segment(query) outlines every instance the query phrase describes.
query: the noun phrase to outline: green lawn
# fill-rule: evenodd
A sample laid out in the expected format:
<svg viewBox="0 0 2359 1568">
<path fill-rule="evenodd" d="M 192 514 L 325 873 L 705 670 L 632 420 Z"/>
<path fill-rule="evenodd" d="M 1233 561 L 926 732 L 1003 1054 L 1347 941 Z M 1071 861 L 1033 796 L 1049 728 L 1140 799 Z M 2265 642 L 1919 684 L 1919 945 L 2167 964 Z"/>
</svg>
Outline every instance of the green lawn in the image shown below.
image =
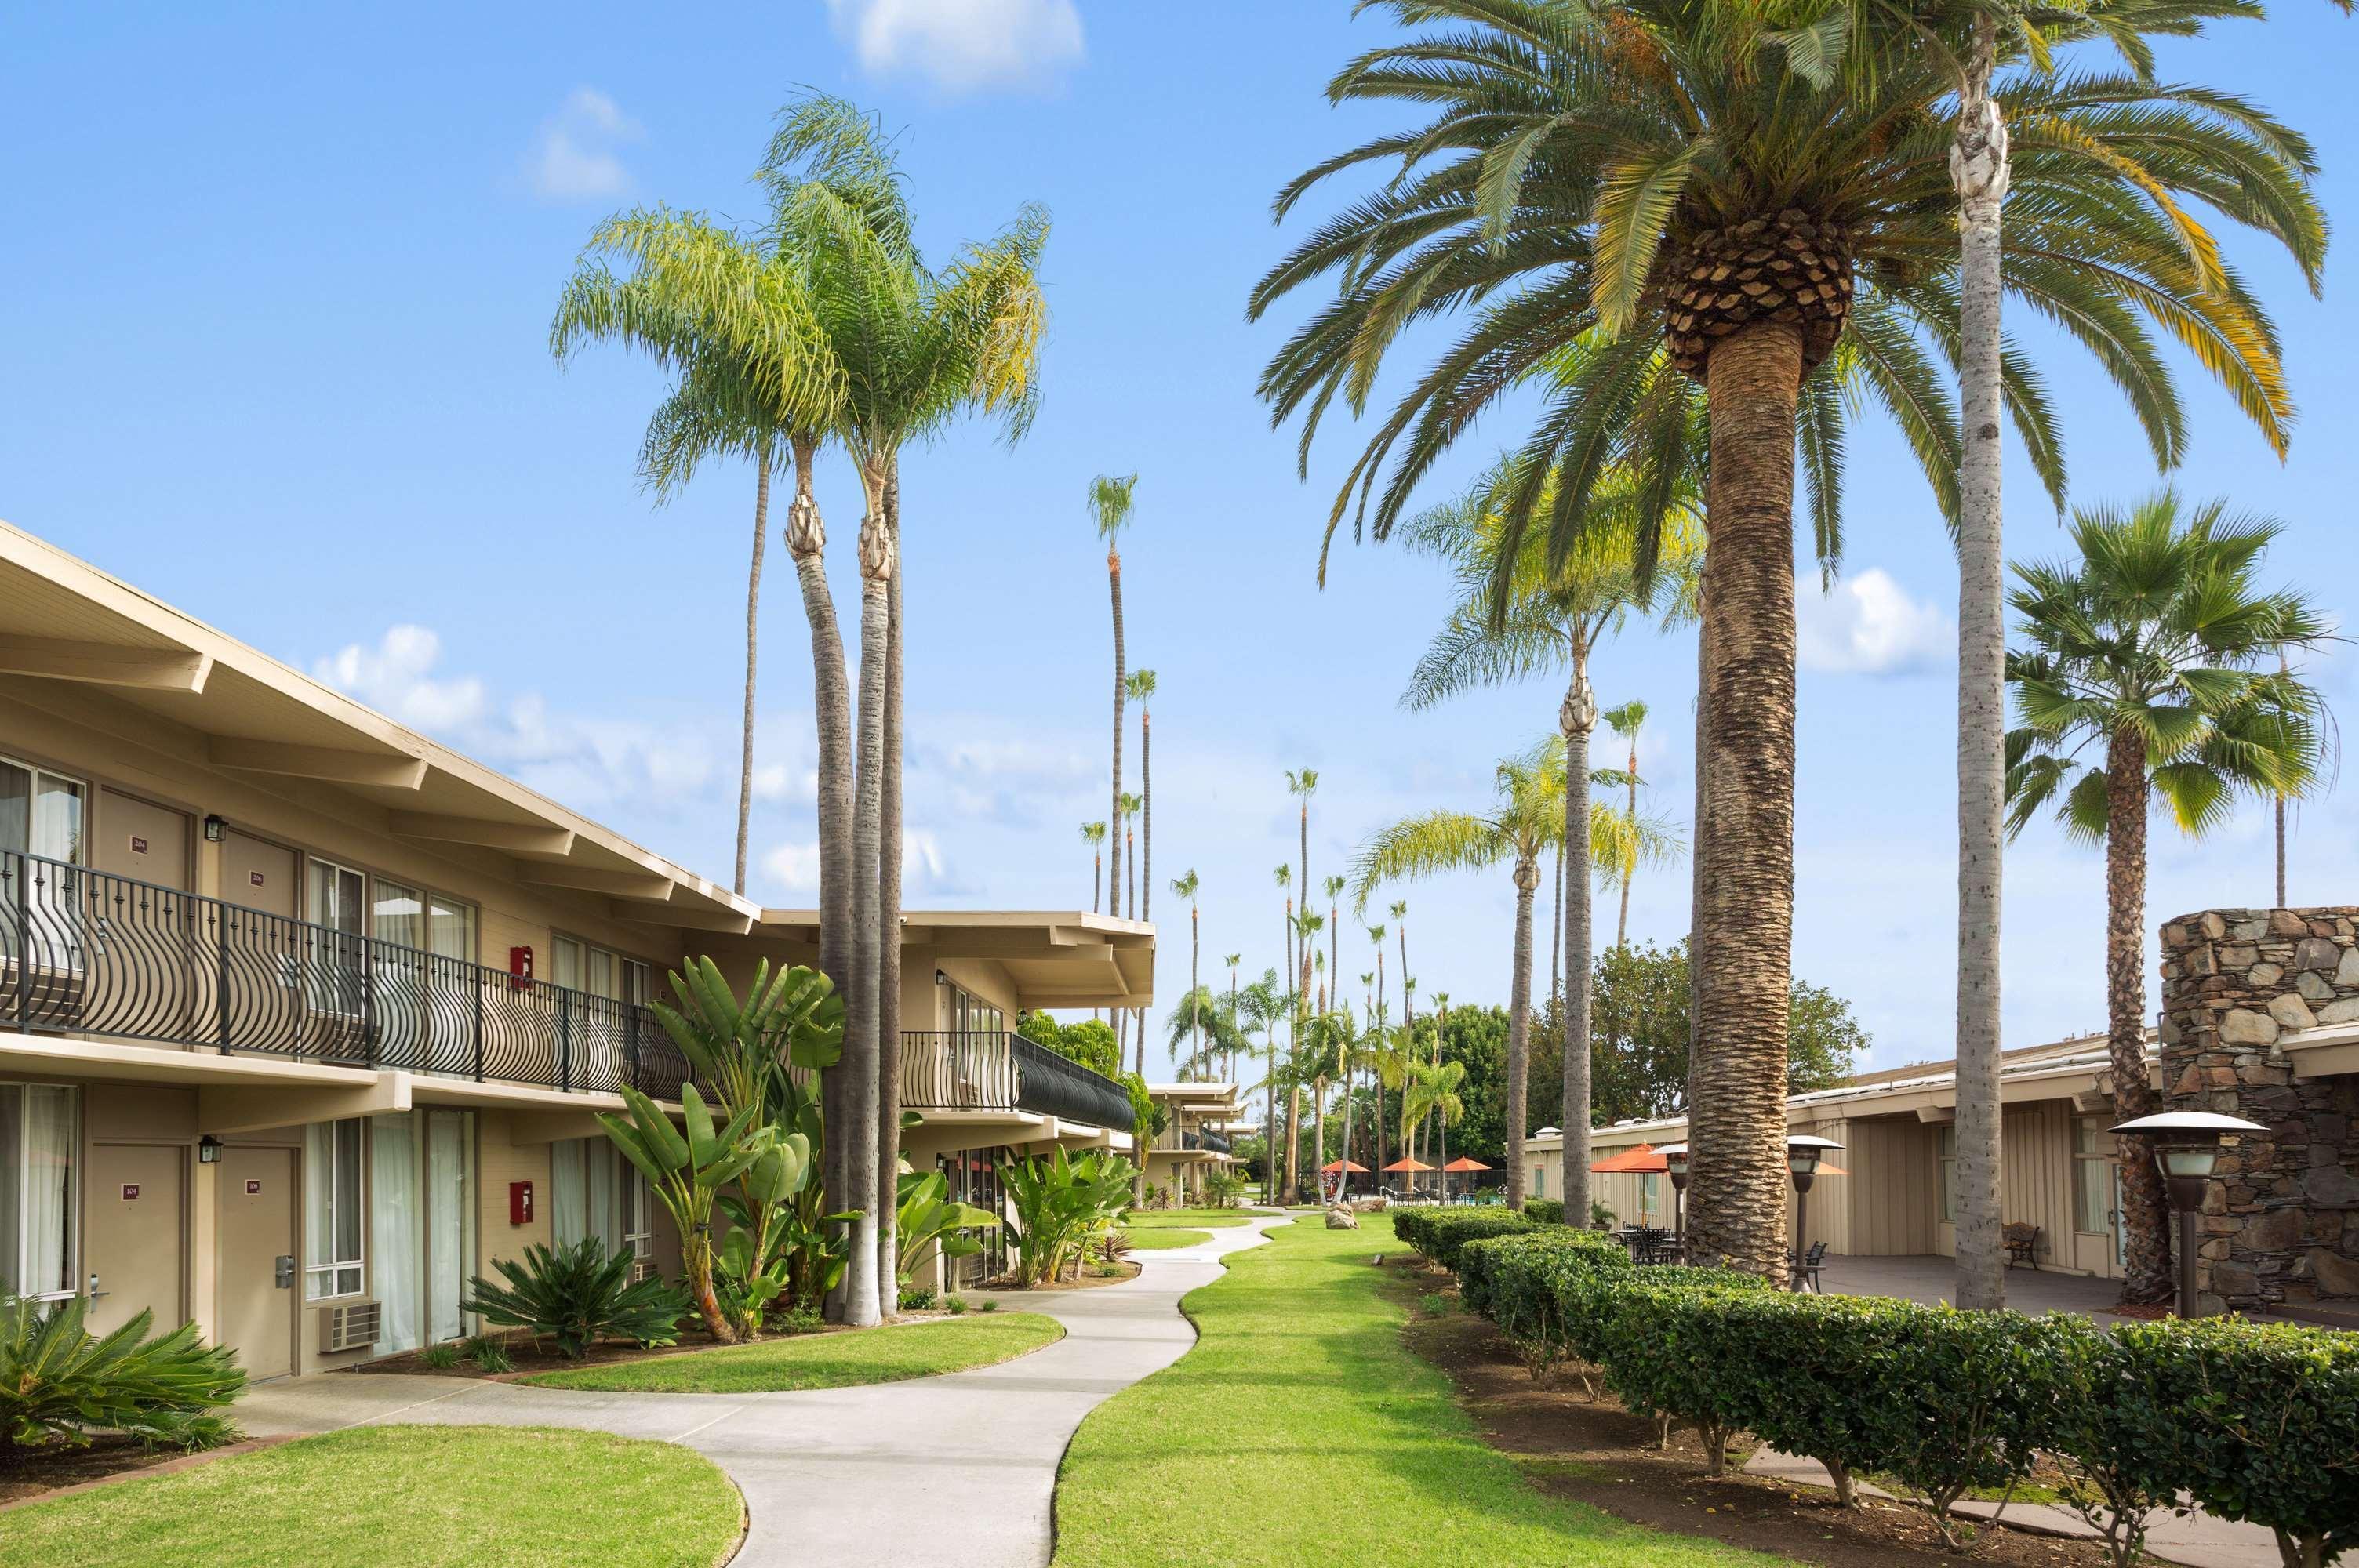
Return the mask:
<svg viewBox="0 0 2359 1568">
<path fill-rule="evenodd" d="M 544 1428 L 369 1426 L 305 1439 L 163 1476 L 122 1482 L 0 1514 L 0 1564 L 102 1568 L 201 1563 L 206 1568 L 273 1568 L 288 1563 L 401 1563 L 406 1568 L 504 1568 L 525 1562 L 551 1568 L 710 1568 L 733 1552 L 744 1520 L 742 1498 L 721 1470 L 699 1454 L 670 1444 Z"/>
<path fill-rule="evenodd" d="M 1240 1210 L 1206 1208 L 1150 1211 L 1135 1211 L 1123 1222 L 1126 1227 L 1183 1227 L 1201 1229 L 1246 1226 L 1251 1217 Z"/>
<path fill-rule="evenodd" d="M 1182 1360 L 1103 1404 L 1084 1421 L 1065 1457 L 1056 1495 L 1058 1568 L 1135 1568 L 1144 1564 L 1393 1563 L 1480 1563 L 1488 1568 L 1768 1568 L 1779 1560 L 1633 1526 L 1581 1504 L 1543 1496 L 1526 1484 L 1513 1461 L 1482 1443 L 1443 1375 L 1404 1347 L 1397 1329 L 1407 1313 L 1386 1297 L 1373 1254 L 1398 1250 L 1388 1216 L 1370 1215 L 1357 1231 L 1327 1231 L 1317 1220 L 1273 1229 L 1269 1244 L 1230 1255 L 1225 1276 L 1185 1298 L 1201 1337 Z"/>
<path fill-rule="evenodd" d="M 1065 1332 L 1057 1321 L 1038 1314 L 1004 1313 L 964 1316 L 850 1333 L 819 1334 L 533 1376 L 520 1380 L 542 1387 L 614 1392 L 751 1392 L 832 1388 L 887 1382 L 970 1369 L 1007 1360 L 1056 1342 Z"/>
<path fill-rule="evenodd" d="M 1211 1240 L 1210 1233 L 1204 1230 L 1167 1227 L 1147 1227 L 1139 1228 L 1125 1227 L 1130 1246 L 1136 1250 L 1157 1250 L 1186 1247 Z"/>
</svg>

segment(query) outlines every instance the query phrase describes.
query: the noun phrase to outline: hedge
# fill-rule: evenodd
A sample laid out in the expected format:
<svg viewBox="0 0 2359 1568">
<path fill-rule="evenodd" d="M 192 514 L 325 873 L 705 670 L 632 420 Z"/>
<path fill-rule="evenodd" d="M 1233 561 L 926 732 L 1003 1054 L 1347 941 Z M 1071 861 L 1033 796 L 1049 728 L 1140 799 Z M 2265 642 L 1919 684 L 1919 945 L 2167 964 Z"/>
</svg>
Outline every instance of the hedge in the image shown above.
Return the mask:
<svg viewBox="0 0 2359 1568">
<path fill-rule="evenodd" d="M 2110 1332 L 2075 1315 L 1972 1313 L 1897 1300 L 1785 1293 L 1756 1276 L 1714 1269 L 1635 1267 L 1611 1240 L 1558 1227 L 1480 1238 L 1456 1231 L 1432 1246 L 1452 1249 L 1465 1305 L 1492 1318 L 1536 1369 L 1569 1357 L 1596 1366 L 1631 1410 L 1695 1423 L 1716 1471 L 1728 1436 L 1738 1430 L 1825 1464 L 1847 1502 L 1852 1475 L 1866 1470 L 1892 1478 L 1927 1506 L 1946 1535 L 1955 1502 L 1970 1489 L 2006 1487 L 2025 1477 L 2040 1452 L 2056 1454 L 2088 1489 L 2082 1505 L 2093 1522 L 2125 1512 L 2106 1541 L 2123 1562 L 2136 1552 L 2144 1513 L 2187 1493 L 2215 1515 L 2272 1527 L 2287 1568 L 2312 1568 L 2359 1544 L 2359 1336 L 2226 1319 L 2130 1325 Z"/>
<path fill-rule="evenodd" d="M 1539 1225 L 1560 1226 L 1563 1222 L 1563 1206 L 1561 1200 L 1543 1198 L 1527 1198 L 1523 1206 L 1522 1211 L 1526 1217 Z"/>
<path fill-rule="evenodd" d="M 1459 1250 L 1468 1242 L 1535 1228 L 1534 1223 L 1516 1211 L 1503 1208 L 1458 1210 L 1408 1208 L 1394 1211 L 1396 1233 L 1418 1252 L 1454 1273 L 1460 1265 Z"/>
</svg>

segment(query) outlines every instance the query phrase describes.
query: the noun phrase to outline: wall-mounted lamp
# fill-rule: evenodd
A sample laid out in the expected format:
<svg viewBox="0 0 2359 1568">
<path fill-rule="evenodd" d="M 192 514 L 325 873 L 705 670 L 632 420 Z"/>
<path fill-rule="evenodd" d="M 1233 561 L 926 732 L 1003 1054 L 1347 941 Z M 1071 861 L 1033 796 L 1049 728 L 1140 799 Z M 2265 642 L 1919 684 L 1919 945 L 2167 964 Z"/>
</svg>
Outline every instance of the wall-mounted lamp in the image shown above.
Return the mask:
<svg viewBox="0 0 2359 1568">
<path fill-rule="evenodd" d="M 198 1162 L 201 1164 L 216 1164 L 221 1161 L 223 1146 L 215 1136 L 208 1134 L 201 1137 L 197 1148 Z"/>
<path fill-rule="evenodd" d="M 934 982 L 939 986 L 945 985 L 949 983 L 946 974 L 942 969 L 937 968 L 934 978 Z"/>
<path fill-rule="evenodd" d="M 202 820 L 202 835 L 205 841 L 216 843 L 223 841 L 225 834 L 225 822 L 220 816 L 209 814 Z"/>
</svg>

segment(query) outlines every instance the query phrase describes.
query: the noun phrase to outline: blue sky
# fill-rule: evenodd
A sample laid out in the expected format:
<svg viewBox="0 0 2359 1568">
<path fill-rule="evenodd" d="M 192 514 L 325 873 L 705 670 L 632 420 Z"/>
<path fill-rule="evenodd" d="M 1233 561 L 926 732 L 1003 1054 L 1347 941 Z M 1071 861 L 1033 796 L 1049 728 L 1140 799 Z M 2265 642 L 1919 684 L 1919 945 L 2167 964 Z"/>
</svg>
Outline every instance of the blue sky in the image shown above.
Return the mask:
<svg viewBox="0 0 2359 1568">
<path fill-rule="evenodd" d="M 1125 552 L 1131 662 L 1158 669 L 1155 875 L 1167 997 L 1185 987 L 1188 935 L 1165 883 L 1191 864 L 1201 874 L 1205 969 L 1240 950 L 1252 975 L 1278 957 L 1272 869 L 1296 844 L 1282 769 L 1315 766 L 1312 877 L 1340 870 L 1368 829 L 1409 809 L 1483 801 L 1491 762 L 1551 725 L 1557 695 L 1535 687 L 1406 715 L 1398 689 L 1444 601 L 1432 569 L 1388 547 L 1341 548 L 1323 593 L 1311 581 L 1320 526 L 1349 441 L 1322 445 L 1306 486 L 1251 390 L 1284 325 L 1244 320 L 1245 290 L 1280 249 L 1267 201 L 1283 179 L 1383 121 L 1326 107 L 1325 76 L 1381 33 L 1339 0 L 1153 5 L 1060 0 L 805 0 L 760 7 L 49 7 L 12 18 L 0 122 L 13 222 L 0 261 L 11 321 L 0 342 L 0 514 L 723 881 L 729 867 L 750 474 L 723 468 L 660 511 L 635 487 L 632 459 L 660 374 L 616 351 L 554 368 L 545 341 L 555 295 L 590 224 L 614 207 L 655 200 L 752 220 L 751 172 L 778 103 L 806 84 L 853 96 L 899 131 L 925 244 L 939 254 L 1038 200 L 1057 221 L 1046 273 L 1054 316 L 1040 420 L 1014 450 L 971 428 L 906 460 L 911 903 L 1072 908 L 1089 888 L 1078 824 L 1105 816 L 1109 642 L 1104 568 L 1082 509 L 1093 472 L 1139 469 L 1138 524 Z M 1854 1000 L 1884 1065 L 1948 1054 L 1954 968 L 1953 566 L 1937 518 L 1893 438 L 1875 430 L 1854 450 L 1845 578 L 1826 600 L 1805 574 L 1796 968 Z M 2196 438 L 2179 483 L 2285 519 L 2274 569 L 2349 619 L 2355 339 L 2335 256 L 2321 304 L 2277 255 L 2230 241 L 2281 325 L 2303 422 L 2282 467 L 2222 396 L 2187 376 Z M 2040 828 L 2016 846 L 2006 873 L 2006 1037 L 2015 1045 L 2103 1023 L 2101 860 Z M 2356 139 L 2344 94 L 2358 34 L 2311 0 L 2284 0 L 2280 19 L 2173 49 L 2165 73 L 2250 92 L 2319 140 L 2330 216 L 2350 209 Z M 790 569 L 770 553 L 753 893 L 773 903 L 808 901 L 810 667 Z M 1504 872 L 1409 888 L 1411 964 L 1427 996 L 1503 998 L 1513 893 Z M 1635 634 L 1598 660 L 1600 699 L 1653 705 L 1642 763 L 1663 809 L 1686 819 L 1692 642 Z M 2078 498 L 2134 496 L 2157 482 L 2143 442 L 2088 362 L 2028 326 L 2060 397 Z M 2270 900 L 2265 812 L 2196 847 L 2157 835 L 2151 914 Z M 2298 815 L 2292 902 L 2350 902 L 2359 887 L 2359 814 L 2348 787 Z M 2062 538 L 2018 457 L 2009 481 L 2011 554 L 2050 555 Z M 857 487 L 836 463 L 821 477 L 838 584 L 851 584 Z M 1686 925 L 1686 876 L 1639 881 L 1633 934 L 1669 940 Z M 1516 432 L 1505 421 L 1472 438 L 1432 491 L 1438 500 Z M 2347 657 L 2317 672 L 2342 711 L 2359 692 Z M 1347 976 L 1368 968 L 1364 935 L 1343 945 Z"/>
</svg>

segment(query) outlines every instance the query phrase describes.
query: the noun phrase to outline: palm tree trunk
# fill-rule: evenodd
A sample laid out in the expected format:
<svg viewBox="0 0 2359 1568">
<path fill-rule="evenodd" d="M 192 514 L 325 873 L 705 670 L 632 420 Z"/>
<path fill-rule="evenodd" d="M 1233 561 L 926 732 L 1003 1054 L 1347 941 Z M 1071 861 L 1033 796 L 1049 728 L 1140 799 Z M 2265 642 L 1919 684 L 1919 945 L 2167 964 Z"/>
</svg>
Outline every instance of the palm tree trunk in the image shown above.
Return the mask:
<svg viewBox="0 0 2359 1568">
<path fill-rule="evenodd" d="M 890 579 L 895 565 L 894 541 L 884 512 L 882 474 L 864 473 L 867 506 L 860 535 L 862 600 L 853 891 L 853 987 L 848 999 L 845 1043 L 839 1070 L 847 1079 L 848 1125 L 841 1130 L 845 1151 L 844 1191 L 861 1205 L 845 1272 L 844 1321 L 862 1327 L 880 1321 L 880 1283 L 877 1277 L 879 1216 L 875 1211 L 877 1120 L 885 1113 L 879 1098 L 881 940 L 879 919 L 885 692 Z"/>
<path fill-rule="evenodd" d="M 1122 761 L 1126 678 L 1120 556 L 1110 541 L 1106 560 L 1109 574 L 1114 642 L 1114 664 L 1111 795 L 1109 827 L 1114 837 L 1114 872 L 1119 876 L 1124 828 L 1121 808 L 1123 773 Z M 1109 881 L 1107 901 L 1110 912 L 1119 914 L 1118 882 Z"/>
<path fill-rule="evenodd" d="M 2125 727 L 2110 736 L 2107 759 L 2106 950 L 2109 1056 L 2115 1117 L 2125 1121 L 2159 1109 L 2149 1078 L 2145 1048 L 2144 907 L 2147 875 L 2147 826 L 2149 791 L 2147 746 L 2143 738 Z M 2125 1238 L 2124 1303 L 2147 1303 L 2169 1301 L 2174 1292 L 2169 1222 L 2163 1186 L 2147 1139 L 2123 1138 L 2117 1150 Z"/>
<path fill-rule="evenodd" d="M 895 568 L 888 581 L 880 798 L 879 892 L 877 920 L 879 947 L 877 1114 L 877 1267 L 882 1314 L 897 1316 L 897 1181 L 900 1139 L 898 1093 L 901 1051 L 900 1019 L 902 957 L 901 929 L 903 823 L 903 637 L 904 564 L 901 558 L 897 460 L 887 473 L 885 513 L 894 543 Z"/>
<path fill-rule="evenodd" d="M 1698 835 L 1713 864 L 1699 916 L 1703 1002 L 1693 1019 L 1701 1055 L 1692 1073 L 1689 1243 L 1700 1258 L 1785 1281 L 1788 1246 L 1785 1108 L 1790 978 L 1796 641 L 1792 513 L 1796 411 L 1803 359 L 1799 331 L 1780 322 L 1753 322 L 1713 346 L 1706 368 L 1711 447 L 1707 515 L 1712 571 L 1706 692 L 1712 716 L 1703 762 L 1710 774 L 1708 809 Z"/>
<path fill-rule="evenodd" d="M 1704 997 L 1705 952 L 1701 928 L 1704 895 L 1708 881 L 1708 845 L 1703 832 L 1709 806 L 1708 757 L 1710 734 L 1709 678 L 1711 666 L 1710 559 L 1708 548 L 1697 569 L 1698 612 L 1698 689 L 1694 704 L 1694 775 L 1690 926 L 1687 945 L 1690 973 L 1689 1001 L 1689 1067 L 1683 1104 L 1691 1115 L 1696 1102 L 1696 1089 L 1707 1044 L 1695 1021 L 1701 1019 Z M 1694 1148 L 1691 1130 L 1690 1149 L 1692 1173 Z"/>
<path fill-rule="evenodd" d="M 1962 423 L 1958 757 L 1959 811 L 1955 1298 L 1960 1308 L 1997 1310 L 2005 1302 L 2000 1185 L 2000 933 L 2003 844 L 2005 651 L 2001 410 L 2001 209 L 2008 180 L 2007 131 L 1990 90 L 1995 47 L 1995 23 L 1987 16 L 1977 19 L 1949 166 L 1962 203 L 1961 382 Z"/>
<path fill-rule="evenodd" d="M 1563 842 L 1557 846 L 1554 862 L 1551 909 L 1551 977 L 1549 1000 L 1551 1008 L 1560 1007 L 1563 994 L 1563 960 L 1565 950 L 1566 850 Z"/>
<path fill-rule="evenodd" d="M 746 660 L 743 713 L 740 789 L 737 814 L 734 891 L 742 896 L 745 891 L 753 779 L 756 697 L 756 660 L 760 586 L 765 557 L 772 459 L 771 448 L 766 444 L 757 456 L 757 481 L 746 613 Z"/>
<path fill-rule="evenodd" d="M 1265 1039 L 1266 1073 L 1265 1077 L 1265 1174 L 1262 1195 L 1264 1204 L 1279 1203 L 1281 1192 L 1277 1177 L 1278 1138 L 1275 1086 L 1277 1072 L 1277 1057 L 1275 1043 L 1275 1020 L 1266 1027 Z"/>
<path fill-rule="evenodd" d="M 1199 912 L 1191 901 L 1190 914 L 1190 1060 L 1196 1065 L 1191 1070 L 1201 1070 L 1201 996 L 1199 989 L 1200 935 Z"/>
<path fill-rule="evenodd" d="M 1635 879 L 1636 854 L 1634 849 L 1630 861 L 1622 868 L 1622 871 L 1615 946 L 1619 949 L 1627 948 L 1626 936 L 1632 882 Z M 1636 735 L 1634 728 L 1630 741 L 1626 771 L 1629 816 L 1633 825 L 1637 822 L 1637 776 Z"/>
<path fill-rule="evenodd" d="M 1151 713 L 1143 701 L 1141 719 L 1142 815 L 1143 852 L 1140 877 L 1145 888 L 1139 904 L 1139 918 L 1144 922 L 1151 919 L 1152 871 Z M 1136 1021 L 1138 1036 L 1137 1070 L 1142 1077 L 1146 1077 L 1147 1029 L 1146 1010 L 1136 1009 Z M 1194 964 L 1191 957 L 1191 983 Z"/>
<path fill-rule="evenodd" d="M 1314 1150 L 1311 1162 L 1315 1188 L 1322 1205 L 1328 1200 L 1324 1185 L 1324 1167 L 1327 1162 L 1326 1145 L 1324 1141 L 1325 1092 L 1325 1080 L 1313 1080 L 1313 1097 Z"/>
<path fill-rule="evenodd" d="M 2288 908 L 2287 884 L 2287 797 L 2280 793 L 2274 799 L 2275 876 L 2275 895 L 2274 908 Z M 2289 672 L 2289 662 L 2284 647 L 2279 648 L 2279 672 L 2282 676 Z"/>
<path fill-rule="evenodd" d="M 1598 711 L 1585 670 L 1585 650 L 1575 642 L 1572 677 L 1559 715 L 1567 751 L 1564 828 L 1565 922 L 1562 958 L 1567 979 L 1560 1016 L 1562 1027 L 1562 1223 L 1578 1228 L 1587 1227 L 1591 1152 L 1592 1096 L 1591 1021 L 1592 872 L 1589 747 Z"/>
<path fill-rule="evenodd" d="M 1505 1153 L 1506 1167 L 1506 1205 L 1520 1210 L 1526 1195 L 1525 1146 L 1528 1127 L 1528 1097 L 1530 998 L 1533 965 L 1534 901 L 1541 872 L 1533 860 L 1527 858 L 1517 861 L 1514 875 L 1517 893 L 1510 1003 L 1510 1024 L 1507 1054 L 1507 1096 Z"/>
</svg>

